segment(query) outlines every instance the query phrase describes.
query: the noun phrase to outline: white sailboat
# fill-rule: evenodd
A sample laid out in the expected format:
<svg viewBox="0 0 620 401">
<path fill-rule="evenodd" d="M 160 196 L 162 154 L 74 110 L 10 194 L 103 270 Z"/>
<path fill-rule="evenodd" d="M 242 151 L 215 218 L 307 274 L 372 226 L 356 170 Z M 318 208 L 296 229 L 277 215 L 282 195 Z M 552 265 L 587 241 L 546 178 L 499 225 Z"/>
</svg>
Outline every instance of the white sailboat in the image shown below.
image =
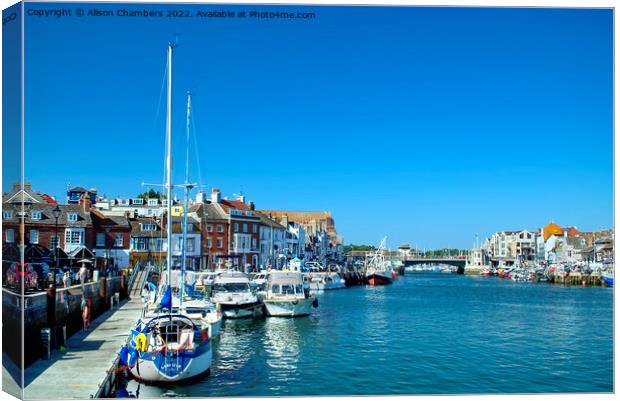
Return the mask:
<svg viewBox="0 0 620 401">
<path fill-rule="evenodd" d="M 127 365 L 132 375 L 139 380 L 150 382 L 176 382 L 207 374 L 212 363 L 212 352 L 208 324 L 184 314 L 182 305 L 183 297 L 179 297 L 179 307 L 175 312 L 172 291 L 172 256 L 171 251 L 172 221 L 172 140 L 172 62 L 173 44 L 168 44 L 167 96 L 166 145 L 166 181 L 165 185 L 167 200 L 167 247 L 166 264 L 167 274 L 159 304 L 156 309 L 146 313 L 144 317 L 137 322 L 135 328 L 131 330 L 131 338 L 126 347 L 121 350 L 121 358 Z"/>
</svg>

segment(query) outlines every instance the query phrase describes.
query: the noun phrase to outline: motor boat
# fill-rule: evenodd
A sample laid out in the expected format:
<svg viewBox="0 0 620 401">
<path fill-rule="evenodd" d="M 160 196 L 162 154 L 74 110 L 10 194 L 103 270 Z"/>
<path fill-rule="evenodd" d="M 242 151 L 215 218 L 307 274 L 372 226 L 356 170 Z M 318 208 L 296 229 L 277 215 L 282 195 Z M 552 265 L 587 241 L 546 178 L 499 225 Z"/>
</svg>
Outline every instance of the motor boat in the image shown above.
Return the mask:
<svg viewBox="0 0 620 401">
<path fill-rule="evenodd" d="M 333 272 L 315 272 L 311 273 L 307 273 L 303 275 L 304 282 L 310 290 L 315 291 L 333 290 L 338 289 L 342 289 L 346 287 L 345 279 L 341 278 L 337 273 Z"/>
<path fill-rule="evenodd" d="M 304 289 L 303 280 L 301 273 L 288 271 L 272 271 L 268 278 L 266 295 L 263 301 L 267 316 L 284 317 L 291 317 L 306 316 L 311 313 L 312 306 L 318 307 L 317 299 L 306 289 Z"/>
<path fill-rule="evenodd" d="M 248 318 L 262 315 L 262 303 L 255 293 L 251 290 L 250 281 L 245 273 L 234 271 L 229 271 L 218 275 L 214 282 L 213 293 L 211 299 L 212 302 L 220 307 L 224 318 Z"/>
</svg>

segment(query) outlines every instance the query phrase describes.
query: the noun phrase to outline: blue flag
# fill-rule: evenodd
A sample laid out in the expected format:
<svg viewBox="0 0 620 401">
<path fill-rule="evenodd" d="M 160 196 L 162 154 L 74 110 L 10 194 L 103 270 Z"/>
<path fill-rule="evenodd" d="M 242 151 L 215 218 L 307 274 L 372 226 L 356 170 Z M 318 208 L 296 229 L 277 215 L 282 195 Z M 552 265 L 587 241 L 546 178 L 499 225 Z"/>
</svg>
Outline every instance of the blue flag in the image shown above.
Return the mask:
<svg viewBox="0 0 620 401">
<path fill-rule="evenodd" d="M 172 306 L 172 299 L 171 290 L 170 286 L 167 286 L 166 290 L 160 302 L 160 307 L 164 309 L 168 309 L 170 310 Z"/>
</svg>

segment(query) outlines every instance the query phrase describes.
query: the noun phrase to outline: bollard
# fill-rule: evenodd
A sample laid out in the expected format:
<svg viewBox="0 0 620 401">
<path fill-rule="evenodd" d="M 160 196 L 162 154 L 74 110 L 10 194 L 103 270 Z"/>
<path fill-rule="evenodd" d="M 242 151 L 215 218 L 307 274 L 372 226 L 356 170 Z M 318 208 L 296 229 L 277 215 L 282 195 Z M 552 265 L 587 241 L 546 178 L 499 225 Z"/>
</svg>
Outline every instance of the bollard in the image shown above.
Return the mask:
<svg viewBox="0 0 620 401">
<path fill-rule="evenodd" d="M 51 356 L 51 330 L 48 328 L 43 328 L 41 331 L 41 340 L 43 355 L 43 359 L 47 359 L 49 360 Z"/>
<path fill-rule="evenodd" d="M 110 310 L 113 310 L 114 308 L 114 298 L 112 295 L 110 298 Z"/>
<path fill-rule="evenodd" d="M 120 294 L 119 292 L 115 292 L 114 294 L 115 302 L 117 305 L 118 306 L 120 302 Z"/>
<path fill-rule="evenodd" d="M 106 287 L 107 283 L 105 277 L 101 277 L 98 281 L 99 281 L 99 296 L 102 301 L 103 301 L 102 310 L 105 310 L 105 300 L 107 296 L 106 291 Z"/>
</svg>

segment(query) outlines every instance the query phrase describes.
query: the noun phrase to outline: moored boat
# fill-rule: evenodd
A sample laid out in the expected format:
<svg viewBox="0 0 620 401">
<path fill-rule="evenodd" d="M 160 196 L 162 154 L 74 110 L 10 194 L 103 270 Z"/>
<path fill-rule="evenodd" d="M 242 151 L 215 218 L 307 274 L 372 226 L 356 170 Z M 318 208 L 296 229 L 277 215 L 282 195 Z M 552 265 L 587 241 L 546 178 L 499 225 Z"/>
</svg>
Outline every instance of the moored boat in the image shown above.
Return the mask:
<svg viewBox="0 0 620 401">
<path fill-rule="evenodd" d="M 248 318 L 262 315 L 262 304 L 259 298 L 252 291 L 250 287 L 250 282 L 247 276 L 243 272 L 231 271 L 219 274 L 215 281 L 211 301 L 220 306 L 222 313 L 225 318 Z"/>
<path fill-rule="evenodd" d="M 345 279 L 341 278 L 337 273 L 333 272 L 319 272 L 315 273 L 308 273 L 303 275 L 304 282 L 310 290 L 315 291 L 319 291 L 341 289 L 346 288 L 346 284 Z"/>
<path fill-rule="evenodd" d="M 310 314 L 312 306 L 318 306 L 316 299 L 308 290 L 304 289 L 303 281 L 301 273 L 288 271 L 275 271 L 270 274 L 267 285 L 267 291 L 263 302 L 268 316 L 279 317 L 291 317 L 306 316 Z"/>
<path fill-rule="evenodd" d="M 614 283 L 614 276 L 612 271 L 606 271 L 601 274 L 601 278 L 607 287 L 613 287 Z"/>
<path fill-rule="evenodd" d="M 378 249 L 372 253 L 366 256 L 366 279 L 371 286 L 391 284 L 393 280 L 391 264 L 390 262 L 385 260 L 385 254 L 384 254 L 387 237 L 384 237 Z"/>
</svg>

